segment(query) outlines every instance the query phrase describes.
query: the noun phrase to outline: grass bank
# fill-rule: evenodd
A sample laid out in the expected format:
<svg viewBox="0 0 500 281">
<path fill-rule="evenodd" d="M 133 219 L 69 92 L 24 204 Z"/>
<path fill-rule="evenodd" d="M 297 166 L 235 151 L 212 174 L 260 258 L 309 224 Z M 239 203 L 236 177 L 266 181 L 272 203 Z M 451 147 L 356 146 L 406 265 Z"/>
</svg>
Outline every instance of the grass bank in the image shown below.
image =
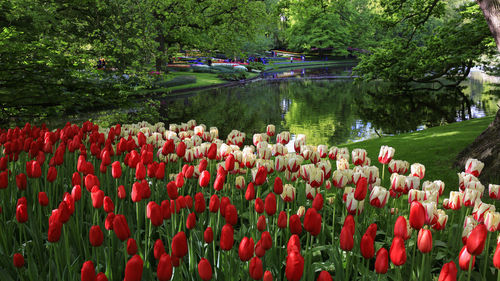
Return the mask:
<svg viewBox="0 0 500 281">
<path fill-rule="evenodd" d="M 348 147 L 350 151 L 356 148 L 360 148 L 365 149 L 373 164 L 377 165 L 381 169 L 382 165 L 376 160 L 381 146 L 386 145 L 393 147 L 395 151 L 394 159 L 405 160 L 411 163 L 420 163 L 426 166 L 426 173 L 423 180 L 441 180 L 445 182 L 445 198 L 450 191 L 458 190 L 458 181 L 457 172 L 465 171 L 463 167 L 459 170 L 452 167 L 454 161 L 457 154 L 473 141 L 480 133 L 484 131 L 493 120 L 494 116 L 479 118 L 437 127 L 430 128 L 422 131 L 368 140 L 360 142 L 341 145 L 338 147 Z M 385 180 L 390 176 L 386 170 Z M 383 187 L 389 187 L 388 181 Z"/>
<path fill-rule="evenodd" d="M 301 68 L 305 68 L 326 67 L 334 65 L 338 65 L 351 64 L 358 62 L 355 60 L 343 60 L 339 61 L 309 61 L 302 62 L 302 61 L 290 63 L 288 62 L 270 64 L 270 65 L 266 66 L 265 71 L 276 71 L 278 70 L 283 71 L 288 69 Z"/>
</svg>

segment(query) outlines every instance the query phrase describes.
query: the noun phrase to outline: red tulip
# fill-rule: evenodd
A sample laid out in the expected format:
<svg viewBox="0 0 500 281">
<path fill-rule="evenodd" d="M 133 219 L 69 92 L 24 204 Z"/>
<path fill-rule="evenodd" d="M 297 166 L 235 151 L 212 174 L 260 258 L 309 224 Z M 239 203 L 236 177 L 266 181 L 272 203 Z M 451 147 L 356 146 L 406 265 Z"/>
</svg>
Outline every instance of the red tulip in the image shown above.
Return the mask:
<svg viewBox="0 0 500 281">
<path fill-rule="evenodd" d="M 158 263 L 157 272 L 157 276 L 159 281 L 167 281 L 171 279 L 173 271 L 172 263 L 171 258 L 168 254 L 164 253 L 163 253 L 160 258 Z"/>
<path fill-rule="evenodd" d="M 319 212 L 323 207 L 324 201 L 323 197 L 321 193 L 317 193 L 313 201 L 312 206 L 314 208 Z"/>
<path fill-rule="evenodd" d="M 163 219 L 164 219 L 161 207 L 156 203 L 154 201 L 150 201 L 147 206 L 147 217 L 149 217 L 151 221 L 152 225 L 157 226 L 157 227 L 162 225 L 163 223 Z"/>
<path fill-rule="evenodd" d="M 16 184 L 19 190 L 25 190 L 27 186 L 27 179 L 26 174 L 22 173 L 21 173 L 17 175 L 16 176 Z"/>
<path fill-rule="evenodd" d="M 258 214 L 262 214 L 264 211 L 264 203 L 262 199 L 260 198 L 256 198 L 255 201 L 255 210 Z"/>
<path fill-rule="evenodd" d="M 371 235 L 370 233 L 366 232 L 365 233 L 362 237 L 360 244 L 360 248 L 362 256 L 366 259 L 371 259 L 374 255 L 375 254 L 374 249 L 374 240 Z"/>
<path fill-rule="evenodd" d="M 267 168 L 263 166 L 262 166 L 260 167 L 259 167 L 257 172 L 255 176 L 254 182 L 257 186 L 261 185 L 266 181 L 267 177 Z"/>
<path fill-rule="evenodd" d="M 180 158 L 184 157 L 184 156 L 186 152 L 186 144 L 182 141 L 177 145 L 176 152 L 177 156 Z"/>
<path fill-rule="evenodd" d="M 82 196 L 81 191 L 82 193 L 81 186 L 79 185 L 75 185 L 72 189 L 71 195 L 73 198 L 73 199 L 75 202 L 80 200 L 81 198 L 81 194 Z"/>
<path fill-rule="evenodd" d="M 252 238 L 244 237 L 240 243 L 238 250 L 238 254 L 241 261 L 247 261 L 251 259 L 254 254 L 254 242 Z"/>
<path fill-rule="evenodd" d="M 216 213 L 219 209 L 220 202 L 219 197 L 215 194 L 211 196 L 209 203 L 209 211 L 213 213 Z"/>
<path fill-rule="evenodd" d="M 238 220 L 238 215 L 237 210 L 235 206 L 231 204 L 228 204 L 225 208 L 225 212 L 224 216 L 225 216 L 226 223 L 233 225 L 233 226 L 236 225 L 236 224 Z"/>
<path fill-rule="evenodd" d="M 16 268 L 20 268 L 24 266 L 25 260 L 24 262 L 24 257 L 19 253 L 15 253 L 13 256 L 13 264 Z"/>
<path fill-rule="evenodd" d="M 81 270 L 81 281 L 96 281 L 96 275 L 94 265 L 92 261 L 87 261 L 83 263 Z"/>
<path fill-rule="evenodd" d="M 279 196 L 283 191 L 283 183 L 280 177 L 276 177 L 274 183 L 273 189 L 274 193 L 278 194 Z"/>
<path fill-rule="evenodd" d="M 444 264 L 441 270 L 438 281 L 456 281 L 458 271 L 456 266 L 454 262 L 453 261 L 447 262 L 449 263 Z"/>
<path fill-rule="evenodd" d="M 250 262 L 249 267 L 249 273 L 251 278 L 255 280 L 259 280 L 262 279 L 264 273 L 263 272 L 263 265 L 261 259 L 258 257 L 253 257 Z"/>
<path fill-rule="evenodd" d="M 162 148 L 162 153 L 163 155 L 167 155 L 174 152 L 175 148 L 174 140 L 170 139 L 168 139 L 164 144 Z"/>
<path fill-rule="evenodd" d="M 90 244 L 94 247 L 98 247 L 102 245 L 104 238 L 103 233 L 99 226 L 100 225 L 95 225 L 91 227 L 89 231 L 89 238 Z"/>
<path fill-rule="evenodd" d="M 157 168 L 156 169 L 155 174 L 155 178 L 159 180 L 163 180 L 165 175 L 165 164 L 166 163 L 162 162 L 160 163 L 159 163 Z"/>
<path fill-rule="evenodd" d="M 365 177 L 361 177 L 356 184 L 355 192 L 354 194 L 354 198 L 359 201 L 361 201 L 365 199 L 367 192 L 367 178 Z"/>
<path fill-rule="evenodd" d="M 367 229 L 365 233 L 369 235 L 370 235 L 370 236 L 374 241 L 376 237 L 377 228 L 377 224 L 376 223 L 372 223 Z"/>
<path fill-rule="evenodd" d="M 344 225 L 341 230 L 340 237 L 340 248 L 345 251 L 350 251 L 353 249 L 354 243 L 354 237 L 353 239 L 354 234 L 349 227 Z"/>
<path fill-rule="evenodd" d="M 41 191 L 40 193 L 39 191 L 38 197 L 38 201 L 41 206 L 47 206 L 49 204 L 49 200 L 47 194 L 45 192 Z"/>
<path fill-rule="evenodd" d="M 27 205 L 23 203 L 22 204 L 18 204 L 16 208 L 16 220 L 20 223 L 25 223 L 28 219 L 28 212 Z"/>
<path fill-rule="evenodd" d="M 396 221 L 394 227 L 394 236 L 399 236 L 405 240 L 408 239 L 408 232 L 406 219 L 402 216 L 399 216 Z M 424 217 L 425 220 L 425 214 L 423 217 Z"/>
<path fill-rule="evenodd" d="M 375 265 L 374 264 L 375 270 L 378 274 L 384 274 L 387 272 L 388 268 L 388 252 L 385 248 L 381 248 L 377 251 Z"/>
<path fill-rule="evenodd" d="M 206 208 L 205 199 L 203 193 L 199 192 L 195 195 L 195 212 L 199 213 L 203 213 L 204 212 Z"/>
<path fill-rule="evenodd" d="M 136 254 L 128 261 L 125 270 L 125 276 L 124 281 L 140 281 L 142 278 L 143 266 L 143 262 L 142 258 L 138 255 Z"/>
<path fill-rule="evenodd" d="M 225 224 L 222 229 L 221 231 L 220 246 L 221 249 L 226 251 L 231 250 L 232 246 L 233 248 L 234 238 L 234 231 L 233 227 L 229 224 Z"/>
<path fill-rule="evenodd" d="M 355 232 L 355 224 L 354 217 L 352 215 L 348 215 L 345 219 L 344 222 L 343 227 L 348 227 L 351 232 L 353 236 Z"/>
<path fill-rule="evenodd" d="M 74 172 L 72 176 L 72 185 L 74 186 L 83 184 L 82 183 L 82 182 L 80 174 L 78 172 Z"/>
<path fill-rule="evenodd" d="M 432 234 L 430 230 L 421 228 L 418 234 L 417 240 L 417 244 L 419 249 L 422 253 L 427 253 L 431 251 L 433 242 L 432 239 Z"/>
<path fill-rule="evenodd" d="M 468 253 L 474 256 L 480 255 L 482 252 L 484 248 L 487 236 L 487 230 L 486 226 L 482 223 L 481 223 L 474 228 L 469 235 L 467 239 L 467 243 L 466 244 Z"/>
<path fill-rule="evenodd" d="M 213 143 L 212 143 L 209 148 L 207 154 L 207 159 L 208 157 L 211 161 L 212 160 L 216 159 L 217 155 L 217 144 Z"/>
<path fill-rule="evenodd" d="M 188 250 L 187 239 L 185 234 L 182 230 L 174 236 L 172 240 L 171 246 L 172 250 L 172 255 L 177 257 L 180 258 L 184 257 L 187 254 Z"/>
<path fill-rule="evenodd" d="M 154 256 L 156 260 L 160 259 L 160 256 L 161 258 L 164 253 L 165 255 L 165 248 L 162 240 L 161 239 L 157 239 L 154 244 Z"/>
<path fill-rule="evenodd" d="M 198 266 L 198 272 L 200 277 L 203 281 L 207 281 L 212 279 L 212 268 L 208 260 L 204 258 L 202 258 L 199 263 Z"/>
<path fill-rule="evenodd" d="M 186 228 L 189 229 L 193 229 L 196 225 L 196 214 L 194 213 L 190 213 L 187 218 L 186 223 Z"/>
<path fill-rule="evenodd" d="M 496 249 L 494 253 L 493 260 L 493 265 L 498 269 L 500 269 L 500 243 L 497 243 Z"/>
<path fill-rule="evenodd" d="M 97 274 L 96 281 L 108 281 L 108 280 L 105 274 L 101 272 Z"/>
<path fill-rule="evenodd" d="M 300 239 L 298 235 L 294 234 L 293 234 L 288 241 L 287 246 L 287 253 L 289 253 L 292 251 L 300 251 L 301 247 L 300 243 Z"/>
<path fill-rule="evenodd" d="M 112 163 L 112 170 L 111 168 L 112 173 L 112 177 L 116 179 L 121 177 L 122 173 L 121 163 L 118 161 L 116 161 Z"/>
<path fill-rule="evenodd" d="M 320 214 L 318 213 L 317 212 L 315 208 L 309 208 L 306 213 L 304 220 L 304 227 L 311 235 L 316 236 L 320 233 L 321 229 L 322 218 Z"/>
<path fill-rule="evenodd" d="M 176 185 L 174 181 L 170 181 L 167 185 L 166 187 L 168 195 L 170 199 L 175 200 L 179 197 L 178 192 L 178 187 Z"/>
<path fill-rule="evenodd" d="M 103 200 L 103 208 L 106 213 L 108 213 L 113 212 L 115 207 L 113 202 L 111 198 L 107 196 L 105 196 Z"/>
<path fill-rule="evenodd" d="M 273 277 L 271 272 L 267 270 L 267 271 L 264 272 L 263 281 L 273 281 Z"/>
<path fill-rule="evenodd" d="M 260 241 L 262 241 L 262 245 L 263 247 L 266 251 L 272 248 L 272 241 L 273 241 L 271 236 L 269 232 L 267 231 L 263 231 L 265 232 L 262 232 Z"/>
<path fill-rule="evenodd" d="M 300 219 L 298 215 L 296 214 L 294 214 L 290 216 L 289 221 L 289 227 L 292 234 L 300 234 L 302 231 L 302 227 Z"/>
<path fill-rule="evenodd" d="M 61 235 L 62 227 L 62 223 L 57 219 L 55 219 L 51 222 L 49 217 L 48 239 L 48 241 L 52 243 L 59 241 Z"/>
<path fill-rule="evenodd" d="M 425 222 L 426 213 L 425 209 L 422 204 L 418 201 L 414 201 L 411 203 L 409 220 L 410 222 L 410 226 L 414 229 L 418 230 L 422 228 Z"/>
<path fill-rule="evenodd" d="M 113 228 L 113 222 L 115 215 L 113 212 L 111 212 L 107 214 L 105 221 L 105 229 L 108 230 L 112 230 Z"/>
<path fill-rule="evenodd" d="M 395 236 L 393 240 L 390 249 L 390 258 L 393 264 L 397 266 L 403 265 L 406 261 L 406 252 L 403 238 L 399 237 L 401 236 Z"/>
<path fill-rule="evenodd" d="M 322 271 L 321 271 L 317 279 L 315 280 L 318 281 L 331 281 L 333 280 L 329 272 L 324 270 Z"/>
<path fill-rule="evenodd" d="M 199 184 L 201 187 L 205 187 L 208 186 L 210 179 L 210 173 L 206 170 L 205 170 L 201 172 L 199 179 Z"/>
<path fill-rule="evenodd" d="M 7 188 L 8 184 L 8 175 L 7 171 L 2 171 L 4 172 L 0 172 L 0 189 L 4 189 Z"/>
<path fill-rule="evenodd" d="M 273 192 L 272 194 L 271 192 L 266 196 L 265 203 L 265 210 L 267 215 L 269 216 L 273 216 L 276 212 L 276 197 Z"/>
<path fill-rule="evenodd" d="M 136 239 L 130 238 L 127 241 L 127 253 L 130 255 L 135 255 L 137 253 L 138 249 L 137 244 L 135 240 Z"/>
<path fill-rule="evenodd" d="M 225 216 L 226 207 L 231 204 L 229 197 L 223 196 L 220 201 L 220 205 L 219 209 L 220 213 L 224 218 Z"/>
<path fill-rule="evenodd" d="M 113 229 L 117 237 L 122 241 L 124 241 L 130 237 L 131 233 L 128 224 L 124 215 L 118 214 L 117 214 L 113 220 Z"/>
<path fill-rule="evenodd" d="M 255 246 L 255 255 L 258 257 L 262 257 L 264 256 L 266 251 L 262 245 L 262 240 L 258 240 Z"/>
<path fill-rule="evenodd" d="M 230 154 L 225 160 L 225 169 L 226 171 L 230 171 L 234 170 L 235 163 L 235 159 L 233 154 Z"/>
<path fill-rule="evenodd" d="M 99 187 L 95 186 L 92 189 L 92 193 L 91 191 L 90 196 L 92 199 L 92 206 L 97 209 L 101 208 L 103 203 L 104 203 L 104 191 L 100 190 Z"/>
<path fill-rule="evenodd" d="M 52 167 L 49 167 L 47 174 L 47 181 L 50 182 L 54 182 L 57 177 L 57 169 L 55 167 L 51 166 Z"/>
<path fill-rule="evenodd" d="M 207 227 L 205 231 L 204 232 L 204 241 L 207 243 L 212 243 L 213 241 L 213 231 L 211 227 Z"/>
<path fill-rule="evenodd" d="M 300 254 L 298 251 L 291 251 L 286 258 L 286 264 L 285 273 L 287 280 L 292 281 L 298 281 L 302 278 L 304 267 L 304 259 Z"/>
<path fill-rule="evenodd" d="M 145 178 L 146 174 L 146 168 L 143 163 L 139 161 L 136 165 L 135 167 L 136 171 L 135 172 L 135 176 L 137 180 L 141 180 Z"/>
<path fill-rule="evenodd" d="M 278 217 L 277 226 L 282 229 L 286 228 L 287 226 L 287 216 L 286 212 L 282 211 L 281 211 Z"/>
<path fill-rule="evenodd" d="M 178 173 L 180 174 L 177 174 L 176 178 L 175 183 L 177 187 L 177 188 L 181 188 L 184 184 L 184 177 L 183 173 Z"/>
<path fill-rule="evenodd" d="M 255 199 L 255 189 L 253 183 L 249 183 L 246 190 L 245 195 L 245 199 L 248 201 Z"/>
<path fill-rule="evenodd" d="M 468 271 L 471 257 L 467 250 L 467 246 L 463 246 L 459 254 L 459 266 L 462 270 L 467 271 Z M 472 256 L 472 268 L 474 267 L 475 261 L 475 256 Z"/>
<path fill-rule="evenodd" d="M 260 215 L 262 216 L 259 216 L 257 223 L 257 227 L 258 231 L 262 232 L 263 231 L 265 230 L 266 226 L 266 219 L 264 215 Z"/>
</svg>

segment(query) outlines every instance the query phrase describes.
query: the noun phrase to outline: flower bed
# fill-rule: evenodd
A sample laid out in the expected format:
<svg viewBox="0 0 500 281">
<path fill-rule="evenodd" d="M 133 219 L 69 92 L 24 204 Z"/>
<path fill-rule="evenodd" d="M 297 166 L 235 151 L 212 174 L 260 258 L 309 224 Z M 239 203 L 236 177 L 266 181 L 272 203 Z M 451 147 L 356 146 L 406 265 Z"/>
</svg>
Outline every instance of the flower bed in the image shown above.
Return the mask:
<svg viewBox="0 0 500 281">
<path fill-rule="evenodd" d="M 496 200 L 500 199 L 499 185 L 490 185 L 488 195 L 483 195 L 485 188 L 477 178 L 484 166 L 475 159 L 468 160 L 456 191 L 443 195 L 445 183 L 437 179 L 425 179 L 425 165 L 392 159 L 397 153 L 390 146 L 382 146 L 377 159 L 379 164 L 372 164 L 365 150 L 307 145 L 305 136 L 297 137 L 293 144 L 295 153 L 287 153 L 290 132 L 275 133 L 274 125 L 268 125 L 265 133 L 252 135 L 252 145 L 245 145 L 246 134 L 235 129 L 224 139 L 219 138 L 217 127 L 208 128 L 192 120 L 186 123 L 165 125 L 143 123 L 103 128 L 86 121 L 81 127 L 73 124 L 51 131 L 44 127 L 27 126 L 0 131 L 1 152 L 0 157 L 0 276 L 5 280 L 156 280 L 365 280 L 372 278 L 438 280 L 491 280 L 500 266 L 500 247 L 495 237 L 500 225 L 500 214 L 495 211 Z"/>
</svg>

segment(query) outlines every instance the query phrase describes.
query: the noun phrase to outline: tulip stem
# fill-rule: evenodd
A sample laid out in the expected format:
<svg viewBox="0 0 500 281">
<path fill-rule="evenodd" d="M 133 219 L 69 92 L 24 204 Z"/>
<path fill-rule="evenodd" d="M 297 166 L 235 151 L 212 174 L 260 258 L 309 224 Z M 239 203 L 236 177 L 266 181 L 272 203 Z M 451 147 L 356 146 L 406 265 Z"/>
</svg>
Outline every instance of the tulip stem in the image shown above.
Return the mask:
<svg viewBox="0 0 500 281">
<path fill-rule="evenodd" d="M 424 272 L 425 266 L 424 268 L 425 262 L 425 253 L 422 253 L 422 257 L 421 268 L 420 273 L 419 280 L 425 280 L 427 279 L 425 275 L 424 277 Z"/>
<path fill-rule="evenodd" d="M 471 277 L 472 265 L 474 260 L 474 256 L 471 255 L 470 258 L 468 272 L 468 281 L 472 280 L 471 279 Z"/>
<path fill-rule="evenodd" d="M 485 275 L 486 277 L 487 263 L 488 265 L 489 255 L 489 246 L 490 238 L 487 232 L 486 239 L 486 249 L 484 261 L 482 276 L 482 280 L 486 280 Z"/>
</svg>

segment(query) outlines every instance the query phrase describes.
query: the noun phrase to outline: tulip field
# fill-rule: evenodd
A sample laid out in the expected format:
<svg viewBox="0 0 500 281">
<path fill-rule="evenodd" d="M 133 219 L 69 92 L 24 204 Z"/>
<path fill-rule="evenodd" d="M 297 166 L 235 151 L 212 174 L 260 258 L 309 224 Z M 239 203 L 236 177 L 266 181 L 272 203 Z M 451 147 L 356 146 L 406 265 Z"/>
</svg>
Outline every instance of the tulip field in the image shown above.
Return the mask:
<svg viewBox="0 0 500 281">
<path fill-rule="evenodd" d="M 145 123 L 116 125 L 107 129 L 87 121 L 80 126 L 68 123 L 62 128 L 50 129 L 27 124 L 22 128 L 0 129 L 0 280 L 79 280 L 83 281 L 124 280 L 305 280 L 500 280 L 500 241 L 496 239 L 500 228 L 500 215 L 494 206 L 500 198 L 499 185 L 491 184 L 486 188 L 478 179 L 484 164 L 471 158 L 458 174 L 460 186 L 447 186 L 442 180 L 425 178 L 425 163 L 407 163 L 389 144 L 381 147 L 379 155 L 368 155 L 364 149 L 349 149 L 322 145 L 310 146 L 305 135 L 292 136 L 289 132 L 275 132 L 275 126 L 269 124 L 263 131 L 248 138 L 244 132 L 234 130 L 227 136 L 219 136 L 218 129 L 191 121 L 181 124 Z"/>
</svg>

